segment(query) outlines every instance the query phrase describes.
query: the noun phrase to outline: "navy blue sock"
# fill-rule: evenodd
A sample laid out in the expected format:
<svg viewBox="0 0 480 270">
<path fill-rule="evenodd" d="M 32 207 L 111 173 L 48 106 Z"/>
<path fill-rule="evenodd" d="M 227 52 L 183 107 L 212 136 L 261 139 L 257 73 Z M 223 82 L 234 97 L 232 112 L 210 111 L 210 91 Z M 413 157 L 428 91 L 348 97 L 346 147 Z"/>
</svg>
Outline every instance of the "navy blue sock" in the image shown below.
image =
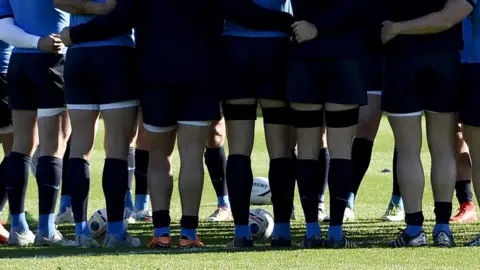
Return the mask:
<svg viewBox="0 0 480 270">
<path fill-rule="evenodd" d="M 125 198 L 128 187 L 128 162 L 125 160 L 106 158 L 103 173 L 102 185 L 106 201 L 106 205 L 108 218 L 108 233 L 123 237 L 125 234 L 125 230 L 120 230 L 125 229 L 123 225 L 125 202 Z"/>
<path fill-rule="evenodd" d="M 4 157 L 4 158 L 0 164 L 0 212 L 2 212 L 6 203 L 8 197 L 7 194 L 6 186 L 7 176 L 7 172 L 8 167 L 7 162 L 7 157 Z"/>
<path fill-rule="evenodd" d="M 423 225 L 424 219 L 423 212 L 415 212 L 417 213 L 406 214 L 405 217 L 405 221 L 407 225 L 407 228 L 406 233 L 410 236 L 414 236 L 418 235 L 422 230 L 423 232 Z"/>
<path fill-rule="evenodd" d="M 325 192 L 327 187 L 328 181 L 328 176 L 330 160 L 330 154 L 328 150 L 328 148 L 322 148 L 320 151 L 319 159 L 320 167 L 319 165 L 320 171 L 320 175 L 323 176 L 324 182 L 323 180 L 323 185 L 320 187 L 319 200 L 320 203 L 324 203 Z"/>
<path fill-rule="evenodd" d="M 353 173 L 353 164 L 351 160 L 343 159 L 331 159 L 330 163 L 329 180 L 330 202 L 330 226 L 341 226 L 343 222 L 343 218 L 345 210 L 347 206 L 348 199 L 349 193 L 349 189 Z"/>
<path fill-rule="evenodd" d="M 451 216 L 452 212 L 452 203 L 450 202 L 435 202 L 435 207 L 434 211 L 436 216 L 436 223 L 433 232 L 434 235 L 438 234 L 440 231 L 444 231 L 448 234 L 452 234 L 451 233 L 449 225 L 449 220 Z"/>
<path fill-rule="evenodd" d="M 71 195 L 72 205 L 72 209 L 74 216 L 75 223 L 87 222 L 88 199 L 90 184 L 90 179 L 89 162 L 81 158 L 72 158 L 67 162 L 69 163 L 68 180 L 72 190 Z"/>
<path fill-rule="evenodd" d="M 55 228 L 54 219 L 55 207 L 60 189 L 62 173 L 63 160 L 59 158 L 48 156 L 41 156 L 38 160 L 36 179 L 37 179 L 38 192 L 39 196 L 39 223 L 38 232 L 45 236 L 52 237 L 55 235 Z"/>
<path fill-rule="evenodd" d="M 252 235 L 249 225 L 235 225 L 234 230 L 235 237 L 240 238 L 251 237 Z"/>
<path fill-rule="evenodd" d="M 272 197 L 273 210 L 275 223 L 286 224 L 290 224 L 290 220 L 294 202 L 295 180 L 293 161 L 289 158 L 279 158 L 270 160 L 269 173 L 269 181 Z M 289 227 L 288 231 L 290 231 Z"/>
<path fill-rule="evenodd" d="M 190 240 L 196 240 L 196 230 L 198 226 L 199 221 L 198 216 L 188 216 L 182 215 L 181 222 L 181 233 L 180 233 L 182 237 L 186 237 Z"/>
<path fill-rule="evenodd" d="M 393 179 L 393 185 L 392 196 L 396 196 L 401 197 L 400 187 L 399 186 L 397 174 L 397 152 L 395 148 L 392 162 L 393 172 L 392 171 Z"/>
<path fill-rule="evenodd" d="M 153 211 L 152 216 L 153 223 L 154 227 L 154 237 L 160 237 L 167 233 L 170 235 L 170 225 L 171 219 L 168 210 L 162 210 L 158 211 Z"/>
<path fill-rule="evenodd" d="M 473 202 L 473 196 L 471 180 L 457 180 L 456 183 L 455 188 L 456 192 L 456 196 L 460 204 L 466 203 Z"/>
<path fill-rule="evenodd" d="M 329 238 L 333 238 L 335 240 L 342 240 L 343 236 L 343 227 L 341 226 L 334 226 L 330 225 L 328 231 L 328 236 Z"/>
<path fill-rule="evenodd" d="M 135 165 L 135 158 L 134 156 L 135 152 L 135 148 L 131 147 L 129 147 L 128 155 L 127 159 L 128 163 L 128 190 L 125 197 L 125 207 L 129 209 L 131 211 L 135 211 L 133 202 L 131 192 L 132 186 L 136 163 Z"/>
<path fill-rule="evenodd" d="M 363 138 L 354 138 L 352 146 L 352 152 L 351 157 L 352 155 L 353 171 L 353 176 L 351 184 L 350 192 L 355 195 L 357 194 L 362 181 L 367 171 L 370 164 L 372 153 L 373 146 L 373 142 L 367 139 Z M 353 210 L 353 204 L 352 207 Z"/>
<path fill-rule="evenodd" d="M 318 223 L 318 197 L 320 188 L 323 184 L 323 175 L 320 175 L 319 164 L 319 160 L 306 160 L 298 159 L 295 163 L 295 174 L 298 186 L 302 207 L 304 212 L 305 220 L 307 224 L 312 223 Z M 307 232 L 308 230 L 308 224 L 307 226 Z"/>
<path fill-rule="evenodd" d="M 32 159 L 28 156 L 17 152 L 13 152 L 9 155 L 8 162 L 8 170 L 7 176 L 6 186 L 8 197 L 10 212 L 13 215 L 17 215 L 21 214 L 25 212 L 25 198 L 28 181 L 31 160 Z"/>
<path fill-rule="evenodd" d="M 227 162 L 227 168 L 226 173 L 228 190 L 235 190 L 235 192 L 231 193 L 229 197 L 235 225 L 244 225 L 248 226 L 250 209 L 250 199 L 253 182 L 253 176 L 250 157 L 242 155 L 230 155 Z"/>
<path fill-rule="evenodd" d="M 219 148 L 206 148 L 204 156 L 205 160 L 205 164 L 208 170 L 217 198 L 219 198 L 218 207 L 226 206 L 226 202 L 224 203 L 220 202 L 220 198 L 225 198 L 226 195 L 228 199 L 228 195 L 226 183 L 226 167 L 227 161 L 224 148 L 223 146 Z"/>
<path fill-rule="evenodd" d="M 135 210 L 139 211 L 148 209 L 149 202 L 149 198 L 147 184 L 147 178 L 149 158 L 149 151 L 143 150 L 137 148 L 135 151 L 135 183 L 136 183 L 135 190 Z"/>
<path fill-rule="evenodd" d="M 72 208 L 71 203 L 70 190 L 68 182 L 68 170 L 70 154 L 70 139 L 67 143 L 67 147 L 63 158 L 62 177 L 61 192 L 61 196 L 59 212 L 62 213 L 66 211 L 66 208 Z"/>
</svg>

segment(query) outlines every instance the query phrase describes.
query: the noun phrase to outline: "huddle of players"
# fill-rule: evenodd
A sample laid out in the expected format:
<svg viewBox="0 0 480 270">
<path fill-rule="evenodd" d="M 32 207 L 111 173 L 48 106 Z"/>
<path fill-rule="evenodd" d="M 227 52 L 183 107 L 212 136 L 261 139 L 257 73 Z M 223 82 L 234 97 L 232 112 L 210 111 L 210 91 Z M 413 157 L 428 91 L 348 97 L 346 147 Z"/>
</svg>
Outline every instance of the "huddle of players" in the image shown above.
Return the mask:
<svg viewBox="0 0 480 270">
<path fill-rule="evenodd" d="M 355 169 L 352 160 L 352 142 L 359 116 L 359 106 L 367 104 L 363 70 L 377 74 L 384 64 L 382 108 L 387 114 L 395 136 L 398 182 L 403 197 L 407 229 L 389 245 L 393 247 L 428 245 L 423 228 L 422 199 L 424 179 L 421 161 L 421 116 L 424 111 L 427 119 L 427 136 L 432 157 L 432 185 L 434 190 L 436 223 L 433 234 L 435 246 L 454 246 L 453 236 L 448 225 L 452 210 L 452 199 L 456 176 L 455 141 L 456 112 L 461 109 L 461 118 L 472 157 L 474 186 L 479 180 L 478 112 L 474 101 L 477 96 L 474 80 L 476 64 L 460 65 L 459 51 L 463 48 L 461 21 L 466 18 L 466 24 L 476 22 L 476 1 L 464 0 L 426 1 L 396 0 L 362 2 L 353 0 L 333 1 L 291 0 L 294 16 L 284 12 L 285 0 L 260 1 L 222 0 L 205 2 L 108 0 L 102 3 L 67 0 L 37 1 L 26 8 L 17 0 L 1 0 L 0 16 L 16 18 L 9 25 L 43 37 L 27 44 L 15 45 L 8 71 L 9 102 L 13 111 L 14 147 L 9 157 L 7 186 L 12 222 L 10 245 L 23 245 L 33 242 L 33 235 L 26 224 L 23 207 L 28 176 L 28 165 L 34 146 L 37 116 L 41 151 L 37 174 L 40 213 L 39 228 L 35 243 L 72 245 L 53 226 L 53 211 L 61 177 L 62 157 L 71 131 L 68 183 L 71 188 L 72 208 L 75 220 L 75 247 L 94 247 L 99 245 L 90 235 L 86 221 L 89 184 L 89 159 L 93 145 L 99 111 L 103 114 L 106 132 L 106 157 L 102 182 L 108 213 L 107 247 L 140 246 L 139 240 L 128 235 L 122 221 L 128 184 L 128 148 L 136 126 L 138 104 L 142 105 L 144 126 L 150 137 L 148 184 L 153 210 L 154 238 L 147 247 L 166 248 L 171 246 L 169 209 L 173 184 L 171 157 L 177 139 L 181 163 L 179 180 L 182 214 L 179 247 L 204 247 L 196 233 L 203 180 L 203 156 L 211 122 L 220 119 L 219 95 L 226 121 L 229 149 L 226 176 L 230 202 L 235 225 L 235 236 L 228 247 L 252 247 L 253 241 L 248 227 L 249 203 L 253 177 L 250 157 L 252 150 L 257 103 L 262 107 L 268 152 L 270 157 L 269 177 L 275 221 L 271 247 L 288 247 L 292 245 L 290 234 L 290 216 L 296 179 L 306 222 L 306 235 L 301 245 L 306 248 L 348 248 L 356 246 L 343 235 L 342 222 Z M 318 198 L 325 181 L 319 160 L 322 126 L 326 126 L 330 159 L 328 178 L 330 193 L 330 225 L 326 238 L 322 237 L 318 221 Z M 62 88 L 63 46 L 69 46 L 65 66 L 65 98 L 69 114 L 65 111 Z M 295 129 L 298 155 L 294 163 L 290 151 L 290 134 L 292 125 Z M 470 63 L 478 61 L 476 47 L 466 46 L 463 59 Z M 462 104 L 457 84 L 460 75 L 468 96 Z M 72 14 L 68 28 L 67 14 L 54 8 L 53 1 L 56 7 Z M 135 27 L 135 44 L 130 34 Z M 480 239 L 476 239 L 469 245 L 479 245 Z M 466 33 L 474 40 L 476 33 Z"/>
</svg>

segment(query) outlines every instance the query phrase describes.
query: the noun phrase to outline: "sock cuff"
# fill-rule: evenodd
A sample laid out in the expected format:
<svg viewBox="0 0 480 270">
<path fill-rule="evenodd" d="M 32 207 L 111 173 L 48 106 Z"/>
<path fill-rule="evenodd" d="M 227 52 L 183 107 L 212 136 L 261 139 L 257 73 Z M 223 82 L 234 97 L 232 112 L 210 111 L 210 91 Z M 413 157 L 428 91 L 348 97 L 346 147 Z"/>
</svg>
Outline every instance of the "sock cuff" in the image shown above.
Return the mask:
<svg viewBox="0 0 480 270">
<path fill-rule="evenodd" d="M 373 147 L 374 142 L 365 138 L 354 138 L 353 142 L 353 146 L 358 146 L 369 147 L 369 148 Z"/>
<path fill-rule="evenodd" d="M 423 226 L 424 218 L 423 213 L 421 210 L 420 212 L 412 213 L 408 214 L 408 212 L 405 216 L 405 221 L 407 225 L 414 226 Z"/>
<path fill-rule="evenodd" d="M 38 158 L 38 163 L 43 162 L 51 163 L 52 164 L 62 166 L 63 164 L 63 158 L 59 158 L 51 156 L 42 156 Z"/>
<path fill-rule="evenodd" d="M 228 156 L 227 162 L 235 161 L 238 162 L 251 162 L 251 157 L 249 156 L 238 154 L 233 154 Z"/>
<path fill-rule="evenodd" d="M 22 159 L 22 160 L 27 162 L 31 162 L 31 157 L 27 155 L 17 152 L 12 152 L 9 154 L 9 158 L 17 158 Z"/>
<path fill-rule="evenodd" d="M 68 164 L 83 164 L 81 165 L 86 164 L 87 166 L 91 166 L 90 165 L 89 161 L 86 160 L 82 158 L 69 158 L 68 162 L 70 163 Z"/>
<path fill-rule="evenodd" d="M 116 164 L 123 166 L 128 166 L 128 161 L 123 159 L 109 158 L 105 158 L 105 165 L 109 164 L 113 164 L 118 165 Z"/>
<path fill-rule="evenodd" d="M 198 216 L 188 216 L 182 215 L 181 222 L 181 227 L 185 229 L 195 229 L 197 228 L 199 223 L 199 219 Z"/>
<path fill-rule="evenodd" d="M 158 211 L 153 211 L 152 216 L 152 217 L 154 228 L 159 228 L 168 227 L 170 226 L 171 220 L 169 210 L 162 210 Z"/>
</svg>

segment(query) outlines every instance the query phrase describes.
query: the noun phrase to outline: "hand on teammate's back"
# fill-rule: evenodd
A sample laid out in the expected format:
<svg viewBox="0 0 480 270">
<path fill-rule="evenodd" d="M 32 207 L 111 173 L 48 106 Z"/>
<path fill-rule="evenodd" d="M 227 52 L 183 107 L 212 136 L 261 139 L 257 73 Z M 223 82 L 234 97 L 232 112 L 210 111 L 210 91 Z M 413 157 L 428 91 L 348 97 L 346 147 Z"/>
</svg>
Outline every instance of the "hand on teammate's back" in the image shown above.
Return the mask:
<svg viewBox="0 0 480 270">
<path fill-rule="evenodd" d="M 63 43 L 66 47 L 69 47 L 73 45 L 73 43 L 70 37 L 70 28 L 68 27 L 66 27 L 61 31 L 60 36 L 60 37 Z"/>
<path fill-rule="evenodd" d="M 60 37 L 60 35 L 56 34 L 52 34 L 41 37 L 40 39 L 39 39 L 37 47 L 41 50 L 48 53 L 58 53 L 65 47 Z"/>
<path fill-rule="evenodd" d="M 318 31 L 315 25 L 306 21 L 297 21 L 292 25 L 293 31 L 295 35 L 295 38 L 298 43 L 302 43 L 316 38 L 318 34 Z"/>
</svg>

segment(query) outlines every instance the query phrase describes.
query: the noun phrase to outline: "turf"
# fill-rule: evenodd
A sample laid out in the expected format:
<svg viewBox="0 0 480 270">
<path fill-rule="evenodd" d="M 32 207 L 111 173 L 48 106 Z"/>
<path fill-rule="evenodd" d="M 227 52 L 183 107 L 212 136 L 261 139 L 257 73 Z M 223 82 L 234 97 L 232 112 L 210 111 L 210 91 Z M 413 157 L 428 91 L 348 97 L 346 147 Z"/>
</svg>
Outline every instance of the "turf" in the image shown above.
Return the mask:
<svg viewBox="0 0 480 270">
<path fill-rule="evenodd" d="M 233 227 L 231 223 L 209 224 L 202 222 L 198 233 L 209 247 L 199 251 L 183 251 L 175 249 L 168 251 L 151 251 L 144 248 L 111 250 L 107 249 L 35 248 L 22 248 L 0 247 L 0 264 L 2 269 L 75 269 L 157 269 L 161 268 L 174 269 L 180 268 L 215 269 L 286 268 L 309 269 L 471 269 L 477 269 L 480 262 L 480 250 L 473 248 L 440 249 L 436 248 L 408 249 L 395 250 L 387 248 L 385 243 L 396 236 L 398 227 L 403 227 L 401 223 L 385 223 L 378 220 L 385 210 L 392 188 L 391 179 L 393 174 L 381 172 L 385 169 L 391 170 L 393 141 L 389 125 L 384 118 L 377 138 L 371 165 L 365 180 L 360 189 L 356 206 L 357 222 L 346 224 L 346 230 L 349 236 L 360 244 L 359 249 L 349 250 L 303 250 L 299 249 L 279 250 L 272 250 L 264 243 L 259 243 L 254 250 L 225 250 L 224 246 L 233 235 Z M 89 213 L 104 207 L 103 193 L 101 187 L 101 174 L 104 157 L 103 150 L 103 130 L 101 127 L 91 164 L 92 174 L 92 183 L 89 207 Z M 261 121 L 257 121 L 255 148 L 251 159 L 255 176 L 267 176 L 268 161 Z M 200 216 L 203 221 L 216 207 L 216 198 L 207 174 Z M 452 227 L 459 246 L 476 235 L 478 228 L 477 224 L 465 224 Z M 431 233 L 433 222 L 433 208 L 431 187 L 427 182 L 424 199 L 425 203 L 424 211 L 427 219 L 426 230 Z M 145 246 L 150 239 L 153 227 L 147 223 L 130 225 L 129 229 L 132 234 L 141 238 Z M 176 243 L 179 229 L 180 206 L 178 192 L 175 191 L 172 204 L 173 236 Z M 37 210 L 37 189 L 34 178 L 31 178 L 27 196 L 27 208 L 35 217 Z M 297 198 L 297 220 L 293 224 L 294 241 L 300 241 L 304 231 L 302 210 Z M 430 160 L 425 144 L 422 156 L 427 179 L 429 175 Z M 58 227 L 69 238 L 73 238 L 74 228 L 70 225 Z M 174 158 L 174 172 L 178 175 L 178 154 Z M 271 211 L 271 207 L 265 205 L 264 209 Z M 37 224 L 30 224 L 33 231 Z M 8 213 L 4 213 L 2 218 L 6 219 Z M 322 228 L 325 232 L 327 227 L 322 224 Z"/>
</svg>

